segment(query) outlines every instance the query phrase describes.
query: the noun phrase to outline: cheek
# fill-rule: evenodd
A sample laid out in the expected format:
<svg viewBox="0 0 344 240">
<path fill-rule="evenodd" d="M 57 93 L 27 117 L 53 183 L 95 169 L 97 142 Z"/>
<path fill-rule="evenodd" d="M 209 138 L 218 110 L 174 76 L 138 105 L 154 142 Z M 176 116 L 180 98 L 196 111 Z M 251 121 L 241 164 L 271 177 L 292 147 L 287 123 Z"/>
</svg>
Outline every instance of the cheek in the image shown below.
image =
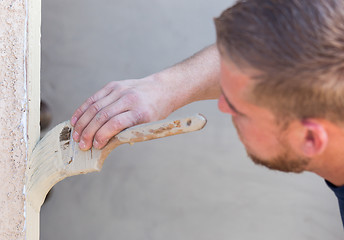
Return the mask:
<svg viewBox="0 0 344 240">
<path fill-rule="evenodd" d="M 237 117 L 232 117 L 232 121 L 237 131 L 239 137 L 241 141 L 245 146 L 247 145 L 249 140 L 250 140 L 249 135 L 250 137 L 250 125 L 247 125 L 246 127 L 245 120 L 236 118 Z"/>
<path fill-rule="evenodd" d="M 275 155 L 279 152 L 280 145 L 275 135 L 266 129 L 255 125 L 246 119 L 237 119 L 233 118 L 233 122 L 237 128 L 240 139 L 248 151 L 257 155 L 261 157 L 269 157 Z"/>
</svg>

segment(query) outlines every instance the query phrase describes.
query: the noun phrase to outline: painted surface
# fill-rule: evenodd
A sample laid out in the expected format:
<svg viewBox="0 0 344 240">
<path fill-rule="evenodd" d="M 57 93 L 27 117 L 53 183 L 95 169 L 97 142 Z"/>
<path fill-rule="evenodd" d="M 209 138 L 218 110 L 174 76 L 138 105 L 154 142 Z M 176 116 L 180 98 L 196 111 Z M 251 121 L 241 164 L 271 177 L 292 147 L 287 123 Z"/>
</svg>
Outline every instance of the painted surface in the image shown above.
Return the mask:
<svg viewBox="0 0 344 240">
<path fill-rule="evenodd" d="M 27 132 L 28 136 L 27 152 L 28 158 L 28 166 L 32 160 L 32 151 L 40 137 L 40 129 L 39 125 L 40 113 L 40 63 L 41 46 L 40 42 L 41 34 L 41 0 L 26 0 L 27 29 L 26 54 L 26 66 L 27 94 L 28 104 L 27 124 L 28 128 Z M 38 240 L 39 238 L 40 213 L 27 201 L 25 206 L 26 214 L 26 240 Z M 28 177 L 26 177 L 26 201 L 28 198 Z"/>
<path fill-rule="evenodd" d="M 26 85 L 24 59 L 26 13 L 24 0 L 20 1 L 5 0 L 0 2 L 0 108 L 0 181 L 1 185 L 0 190 L 0 239 L 24 239 L 25 235 L 25 230 L 24 203 L 25 199 L 24 192 L 26 161 L 27 157 L 26 120 Z"/>
</svg>

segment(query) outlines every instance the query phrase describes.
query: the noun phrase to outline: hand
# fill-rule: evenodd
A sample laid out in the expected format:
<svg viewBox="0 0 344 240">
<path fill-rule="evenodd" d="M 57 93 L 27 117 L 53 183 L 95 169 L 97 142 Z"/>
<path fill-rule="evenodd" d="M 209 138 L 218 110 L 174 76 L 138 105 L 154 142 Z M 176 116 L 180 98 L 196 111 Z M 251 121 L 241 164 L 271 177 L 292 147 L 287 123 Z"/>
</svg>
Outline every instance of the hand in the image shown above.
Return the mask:
<svg viewBox="0 0 344 240">
<path fill-rule="evenodd" d="M 93 146 L 99 149 L 103 148 L 112 137 L 124 129 L 139 124 L 164 119 L 175 110 L 194 101 L 218 98 L 221 94 L 219 79 L 220 79 L 220 60 L 218 51 L 216 46 L 212 45 L 184 61 L 162 71 L 138 80 L 128 80 L 111 82 L 92 96 L 76 110 L 71 119 L 71 123 L 74 127 L 73 138 L 78 142 L 81 149 L 88 150 Z"/>
<path fill-rule="evenodd" d="M 113 81 L 108 84 L 89 98 L 76 110 L 71 119 L 71 123 L 74 127 L 73 138 L 76 142 L 79 142 L 79 147 L 83 150 L 88 150 L 93 146 L 99 149 L 103 148 L 111 138 L 124 129 L 139 124 L 164 119 L 174 110 L 172 105 L 168 99 L 168 92 L 153 78 L 148 77 L 143 79 L 135 80 Z"/>
</svg>

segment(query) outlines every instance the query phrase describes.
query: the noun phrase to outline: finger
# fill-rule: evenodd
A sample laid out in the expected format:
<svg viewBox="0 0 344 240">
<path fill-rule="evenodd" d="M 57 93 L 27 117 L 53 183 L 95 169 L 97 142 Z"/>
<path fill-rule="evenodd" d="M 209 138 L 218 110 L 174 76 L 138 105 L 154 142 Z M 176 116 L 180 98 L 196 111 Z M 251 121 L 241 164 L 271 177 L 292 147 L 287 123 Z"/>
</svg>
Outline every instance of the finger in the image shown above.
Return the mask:
<svg viewBox="0 0 344 240">
<path fill-rule="evenodd" d="M 103 88 L 90 97 L 76 110 L 72 116 L 70 121 L 72 126 L 74 127 L 76 123 L 79 119 L 90 106 L 100 99 L 103 98 L 111 93 L 114 89 L 114 87 L 112 83 L 108 84 Z"/>
<path fill-rule="evenodd" d="M 102 109 L 106 107 L 112 103 L 117 101 L 119 97 L 117 92 L 113 92 L 112 93 L 101 99 L 89 106 L 89 107 L 82 115 L 78 120 L 74 126 L 73 139 L 78 142 L 84 130 L 89 124 L 92 120 Z"/>
<path fill-rule="evenodd" d="M 93 146 L 98 149 L 102 148 L 107 144 L 110 139 L 124 129 L 125 129 L 144 122 L 144 118 L 143 115 L 135 111 L 128 111 L 123 113 L 122 113 L 112 118 L 97 131 L 95 136 L 94 139 Z"/>
<path fill-rule="evenodd" d="M 116 101 L 100 110 L 89 122 L 85 128 L 81 130 L 77 130 L 75 131 L 80 131 L 80 143 L 79 145 L 82 150 L 86 150 L 92 147 L 92 145 L 93 139 L 97 131 L 110 119 L 118 115 L 128 111 L 132 106 L 132 105 L 124 96 Z M 84 116 L 82 116 L 82 117 L 79 122 L 83 122 Z M 84 115 L 87 115 L 87 110 L 86 112 Z"/>
</svg>

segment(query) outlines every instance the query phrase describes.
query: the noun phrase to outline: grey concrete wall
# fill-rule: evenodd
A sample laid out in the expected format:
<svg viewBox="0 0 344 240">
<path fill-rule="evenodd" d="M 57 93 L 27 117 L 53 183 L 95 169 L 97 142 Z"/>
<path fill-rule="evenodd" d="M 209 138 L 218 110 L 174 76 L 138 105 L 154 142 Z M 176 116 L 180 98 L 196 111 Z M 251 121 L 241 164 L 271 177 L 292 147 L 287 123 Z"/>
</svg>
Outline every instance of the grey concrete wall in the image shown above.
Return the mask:
<svg viewBox="0 0 344 240">
<path fill-rule="evenodd" d="M 184 116 L 198 112 L 204 113 L 209 120 L 206 128 L 200 132 L 155 141 L 120 147 L 113 152 L 107 160 L 101 173 L 74 177 L 57 184 L 50 199 L 42 208 L 41 223 L 41 240 L 95 240 L 115 239 L 120 240 L 173 240 L 272 239 L 286 240 L 293 239 L 329 240 L 344 239 L 336 200 L 321 178 L 309 173 L 299 175 L 274 172 L 255 166 L 247 157 L 228 116 L 219 113 L 215 101 L 205 101 L 190 105 L 176 112 L 172 116 Z M 174 1 L 160 0 L 110 1 L 106 0 L 90 1 L 44 0 L 43 4 L 42 47 L 42 98 L 46 100 L 54 111 L 54 125 L 69 118 L 77 106 L 108 81 L 142 77 L 172 65 L 215 41 L 215 34 L 212 18 L 218 15 L 234 1 L 217 0 L 215 4 L 205 0 Z"/>
</svg>

